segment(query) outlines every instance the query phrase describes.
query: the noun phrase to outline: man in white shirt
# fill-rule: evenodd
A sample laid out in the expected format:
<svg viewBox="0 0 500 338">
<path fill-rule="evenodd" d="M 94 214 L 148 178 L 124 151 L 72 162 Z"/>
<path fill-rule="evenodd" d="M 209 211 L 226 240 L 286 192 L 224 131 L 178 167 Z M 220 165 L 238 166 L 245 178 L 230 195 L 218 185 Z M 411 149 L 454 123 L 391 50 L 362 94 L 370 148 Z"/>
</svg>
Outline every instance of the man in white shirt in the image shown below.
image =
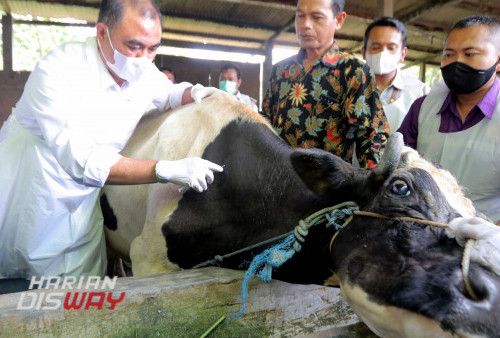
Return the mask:
<svg viewBox="0 0 500 338">
<path fill-rule="evenodd" d="M 219 73 L 219 89 L 224 91 L 235 96 L 237 100 L 245 104 L 251 108 L 256 112 L 258 112 L 257 101 L 247 95 L 243 94 L 238 90 L 241 84 L 241 71 L 240 67 L 235 64 L 231 63 L 226 63 L 221 69 Z"/>
<path fill-rule="evenodd" d="M 102 216 L 98 200 L 100 189 L 104 184 L 144 184 L 160 182 L 170 182 L 191 187 L 201 192 L 213 181 L 213 171 L 222 171 L 221 166 L 199 158 L 191 158 L 175 161 L 131 159 L 119 154 L 145 111 L 152 103 L 162 111 L 202 99 L 218 89 L 183 83 L 174 86 L 152 63 L 161 39 L 161 13 L 153 0 L 104 0 L 101 5 L 96 31 L 98 35 L 82 43 L 69 43 L 58 47 L 40 60 L 28 79 L 21 98 L 0 131 L 0 187 L 0 280 L 19 278 L 29 279 L 33 276 L 103 276 L 105 272 L 106 258 Z"/>
<path fill-rule="evenodd" d="M 387 17 L 383 17 L 373 21 L 366 29 L 364 37 L 364 45 L 362 49 L 362 54 L 368 65 L 372 69 L 375 74 L 377 87 L 381 93 L 380 98 L 383 105 L 384 112 L 389 122 L 391 135 L 398 129 L 414 100 L 428 93 L 430 88 L 422 82 L 411 75 L 398 69 L 399 63 L 403 62 L 407 53 L 407 45 L 406 47 L 407 33 L 404 24 L 395 18 Z"/>
</svg>

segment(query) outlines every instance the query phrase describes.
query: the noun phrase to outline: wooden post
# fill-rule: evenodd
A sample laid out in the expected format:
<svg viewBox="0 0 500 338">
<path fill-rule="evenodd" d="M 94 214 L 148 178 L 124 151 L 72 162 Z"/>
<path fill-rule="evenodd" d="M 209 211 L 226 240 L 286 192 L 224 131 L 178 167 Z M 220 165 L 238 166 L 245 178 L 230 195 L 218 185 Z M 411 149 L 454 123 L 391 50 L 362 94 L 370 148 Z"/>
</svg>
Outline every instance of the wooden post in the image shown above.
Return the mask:
<svg viewBox="0 0 500 338">
<path fill-rule="evenodd" d="M 424 62 L 421 63 L 420 72 L 420 80 L 425 83 L 426 66 L 426 63 Z"/>
<path fill-rule="evenodd" d="M 378 15 L 379 17 L 383 16 L 392 17 L 394 16 L 394 0 L 378 0 L 378 9 L 379 7 Z"/>
<path fill-rule="evenodd" d="M 12 15 L 8 13 L 2 17 L 2 29 L 3 51 L 3 70 L 10 73 L 13 69 L 13 50 L 12 46 L 13 36 L 13 31 L 12 22 L 13 24 Z"/>
<path fill-rule="evenodd" d="M 271 40 L 266 46 L 265 51 L 265 60 L 263 65 L 262 80 L 262 91 L 263 95 L 265 95 L 271 74 L 272 70 L 272 52 L 274 44 Z"/>
</svg>

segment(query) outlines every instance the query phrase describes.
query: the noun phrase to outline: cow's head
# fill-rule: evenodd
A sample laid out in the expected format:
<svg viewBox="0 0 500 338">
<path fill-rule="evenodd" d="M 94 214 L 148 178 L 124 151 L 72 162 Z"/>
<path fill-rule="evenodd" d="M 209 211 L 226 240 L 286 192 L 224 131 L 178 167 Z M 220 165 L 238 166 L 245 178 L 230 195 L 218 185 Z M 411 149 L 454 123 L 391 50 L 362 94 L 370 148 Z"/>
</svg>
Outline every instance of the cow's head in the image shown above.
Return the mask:
<svg viewBox="0 0 500 338">
<path fill-rule="evenodd" d="M 479 300 L 472 300 L 465 288 L 461 265 L 463 250 L 454 240 L 447 237 L 442 229 L 421 224 L 417 222 L 392 220 L 355 216 L 353 220 L 335 239 L 331 248 L 333 270 L 345 296 L 355 311 L 373 331 L 382 336 L 440 336 L 453 334 L 466 335 L 493 336 L 498 335 L 500 324 L 500 278 L 484 267 L 472 261 L 468 277 Z M 292 155 L 292 162 L 298 173 L 307 185 L 320 196 L 331 194 L 343 194 L 346 200 L 355 200 L 362 210 L 370 211 L 391 217 L 405 216 L 445 223 L 462 214 L 460 201 L 464 196 L 450 198 L 455 208 L 451 207 L 445 194 L 452 190 L 440 188 L 429 171 L 412 165 L 407 153 L 401 155 L 403 148 L 401 136 L 396 134 L 390 138 L 381 165 L 374 169 L 357 169 L 337 158 L 320 151 L 297 150 Z M 470 205 L 466 202 L 464 214 L 470 214 Z"/>
</svg>

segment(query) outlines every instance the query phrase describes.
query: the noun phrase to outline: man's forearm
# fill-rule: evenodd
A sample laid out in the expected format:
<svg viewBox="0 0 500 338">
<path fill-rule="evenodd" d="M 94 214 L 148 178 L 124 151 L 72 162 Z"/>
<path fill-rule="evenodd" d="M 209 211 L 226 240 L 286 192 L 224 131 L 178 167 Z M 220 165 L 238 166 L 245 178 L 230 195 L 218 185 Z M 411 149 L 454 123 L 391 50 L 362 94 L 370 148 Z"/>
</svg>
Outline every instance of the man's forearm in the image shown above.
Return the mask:
<svg viewBox="0 0 500 338">
<path fill-rule="evenodd" d="M 181 103 L 183 105 L 188 104 L 194 102 L 194 99 L 192 98 L 191 91 L 192 87 L 189 87 L 185 89 L 182 96 Z"/>
<path fill-rule="evenodd" d="M 143 184 L 156 183 L 157 180 L 155 172 L 155 168 L 157 161 L 153 160 L 142 160 L 122 157 L 117 163 L 110 168 L 110 172 L 105 184 L 114 185 L 124 185 Z"/>
</svg>

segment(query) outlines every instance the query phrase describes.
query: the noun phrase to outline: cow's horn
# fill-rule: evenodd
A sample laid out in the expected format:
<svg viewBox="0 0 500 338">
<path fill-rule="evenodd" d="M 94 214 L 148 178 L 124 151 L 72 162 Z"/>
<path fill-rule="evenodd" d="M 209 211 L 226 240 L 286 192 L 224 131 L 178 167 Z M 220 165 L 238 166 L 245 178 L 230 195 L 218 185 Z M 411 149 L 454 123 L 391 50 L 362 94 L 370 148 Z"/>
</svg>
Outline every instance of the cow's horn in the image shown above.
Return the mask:
<svg viewBox="0 0 500 338">
<path fill-rule="evenodd" d="M 403 137 L 401 133 L 396 132 L 390 136 L 387 142 L 382 158 L 377 167 L 373 168 L 373 173 L 377 176 L 387 176 L 393 172 L 397 168 L 404 145 L 403 141 Z"/>
</svg>

